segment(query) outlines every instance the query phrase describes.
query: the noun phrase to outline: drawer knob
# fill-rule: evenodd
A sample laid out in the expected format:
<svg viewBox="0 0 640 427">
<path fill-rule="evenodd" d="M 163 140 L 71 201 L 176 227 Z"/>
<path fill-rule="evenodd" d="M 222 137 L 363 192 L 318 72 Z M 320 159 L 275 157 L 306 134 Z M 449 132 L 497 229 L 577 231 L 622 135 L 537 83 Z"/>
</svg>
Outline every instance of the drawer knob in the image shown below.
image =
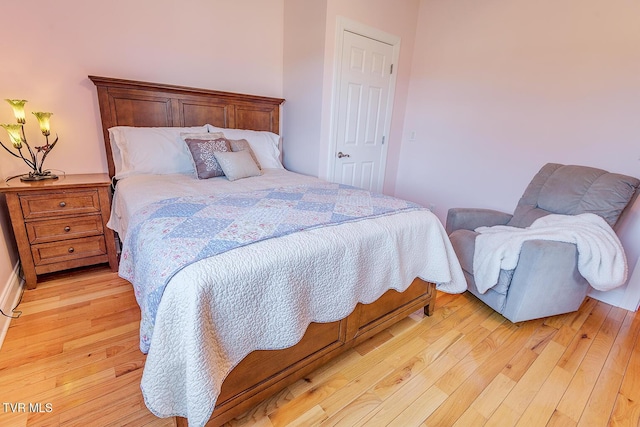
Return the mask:
<svg viewBox="0 0 640 427">
<path fill-rule="evenodd" d="M 65 207 L 66 206 L 66 202 L 63 201 L 59 203 L 60 208 L 61 207 Z"/>
<path fill-rule="evenodd" d="M 70 226 L 66 226 L 65 228 L 64 226 L 64 231 L 67 232 L 69 232 L 71 230 Z"/>
<path fill-rule="evenodd" d="M 72 247 L 71 246 L 68 250 L 69 253 L 73 253 L 74 252 L 74 248 Z"/>
</svg>

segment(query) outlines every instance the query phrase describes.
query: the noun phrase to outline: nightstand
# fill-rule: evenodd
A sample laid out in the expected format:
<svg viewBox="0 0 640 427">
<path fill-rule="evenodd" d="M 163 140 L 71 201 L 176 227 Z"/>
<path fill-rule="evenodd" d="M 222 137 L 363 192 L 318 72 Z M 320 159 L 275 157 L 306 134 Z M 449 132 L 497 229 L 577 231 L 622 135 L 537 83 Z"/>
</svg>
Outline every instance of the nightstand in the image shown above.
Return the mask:
<svg viewBox="0 0 640 427">
<path fill-rule="evenodd" d="M 10 217 L 28 290 L 36 287 L 38 275 L 84 266 L 108 262 L 112 270 L 116 271 L 118 266 L 114 232 L 106 227 L 110 212 L 110 177 L 106 174 L 78 174 L 61 176 L 56 180 L 45 180 L 33 182 L 22 182 L 17 178 L 8 182 L 0 184 L 0 192 L 5 194 Z"/>
</svg>

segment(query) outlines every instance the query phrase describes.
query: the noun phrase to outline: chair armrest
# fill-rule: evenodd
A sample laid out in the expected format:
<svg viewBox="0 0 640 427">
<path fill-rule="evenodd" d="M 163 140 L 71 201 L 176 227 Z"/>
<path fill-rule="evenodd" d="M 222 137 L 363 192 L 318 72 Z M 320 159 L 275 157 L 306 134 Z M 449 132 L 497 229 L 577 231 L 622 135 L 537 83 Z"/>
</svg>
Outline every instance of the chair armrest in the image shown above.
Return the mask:
<svg viewBox="0 0 640 427">
<path fill-rule="evenodd" d="M 539 240 L 530 240 L 524 242 L 520 253 L 520 257 L 508 290 L 508 299 L 502 314 L 513 322 L 517 322 L 569 312 L 577 310 L 590 289 L 589 283 L 581 276 L 577 268 L 578 258 L 576 244 L 555 241 Z"/>
<path fill-rule="evenodd" d="M 448 212 L 446 222 L 446 231 L 448 235 L 454 231 L 459 229 L 474 230 L 478 227 L 483 226 L 506 225 L 512 217 L 512 214 L 502 212 L 488 209 L 466 208 L 451 208 Z"/>
</svg>

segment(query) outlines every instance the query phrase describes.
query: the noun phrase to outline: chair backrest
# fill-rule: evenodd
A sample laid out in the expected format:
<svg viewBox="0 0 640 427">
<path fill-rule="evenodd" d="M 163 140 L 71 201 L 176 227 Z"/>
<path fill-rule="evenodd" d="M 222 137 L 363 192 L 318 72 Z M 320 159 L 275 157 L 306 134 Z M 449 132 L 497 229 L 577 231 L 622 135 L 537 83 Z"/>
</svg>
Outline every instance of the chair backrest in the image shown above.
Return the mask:
<svg viewBox="0 0 640 427">
<path fill-rule="evenodd" d="M 519 227 L 528 227 L 538 218 L 553 213 L 557 214 L 574 215 L 585 213 L 592 213 L 602 216 L 613 228 L 624 209 L 634 197 L 635 192 L 640 184 L 640 180 L 629 176 L 608 172 L 604 170 L 585 166 L 567 165 L 548 163 L 535 175 L 519 201 L 513 216 L 508 225 Z"/>
</svg>

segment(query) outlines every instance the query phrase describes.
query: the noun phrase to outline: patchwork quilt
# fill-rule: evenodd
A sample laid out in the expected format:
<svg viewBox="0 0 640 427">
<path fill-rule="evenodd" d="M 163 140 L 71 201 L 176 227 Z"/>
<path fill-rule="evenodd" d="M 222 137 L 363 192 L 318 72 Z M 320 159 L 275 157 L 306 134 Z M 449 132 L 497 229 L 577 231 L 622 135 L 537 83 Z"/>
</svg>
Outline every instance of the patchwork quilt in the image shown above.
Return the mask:
<svg viewBox="0 0 640 427">
<path fill-rule="evenodd" d="M 120 275 L 134 285 L 136 299 L 141 308 L 140 349 L 145 353 L 149 352 L 158 307 L 167 283 L 180 270 L 191 263 L 214 256 L 238 247 L 304 230 L 327 226 L 409 210 L 422 209 L 419 205 L 403 200 L 336 183 L 284 187 L 258 191 L 194 197 L 171 198 L 148 205 L 135 215 L 124 242 L 120 265 Z"/>
</svg>

